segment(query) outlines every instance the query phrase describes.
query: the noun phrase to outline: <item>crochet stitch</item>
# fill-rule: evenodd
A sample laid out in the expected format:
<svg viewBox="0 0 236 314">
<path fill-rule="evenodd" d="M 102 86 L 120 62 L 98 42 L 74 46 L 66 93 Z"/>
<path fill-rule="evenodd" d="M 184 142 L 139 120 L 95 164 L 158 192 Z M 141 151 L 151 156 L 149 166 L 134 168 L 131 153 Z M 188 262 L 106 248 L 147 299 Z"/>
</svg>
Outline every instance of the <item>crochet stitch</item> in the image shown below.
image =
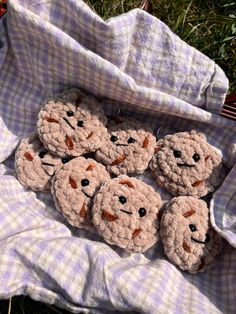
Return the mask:
<svg viewBox="0 0 236 314">
<path fill-rule="evenodd" d="M 15 157 L 15 167 L 17 174 L 18 180 L 26 187 L 30 188 L 35 191 L 42 191 L 49 190 L 51 185 L 51 179 L 55 172 L 57 168 L 62 167 L 63 163 L 67 162 L 67 159 L 62 159 L 53 155 L 44 148 L 37 135 L 35 133 L 29 137 L 22 140 L 16 152 Z"/>
<path fill-rule="evenodd" d="M 156 153 L 150 163 L 150 167 L 153 172 L 158 184 L 167 189 L 172 195 L 189 195 L 201 197 L 215 190 L 221 183 L 221 177 L 220 173 L 222 165 L 220 157 L 214 147 L 207 143 L 206 136 L 193 130 L 190 132 L 182 132 L 166 136 L 157 142 Z"/>
<path fill-rule="evenodd" d="M 105 142 L 96 153 L 96 159 L 106 165 L 108 171 L 115 175 L 126 174 L 142 174 L 148 167 L 149 162 L 153 156 L 156 143 L 156 139 L 147 125 L 129 117 L 119 117 L 110 122 L 108 128 L 108 132 L 106 135 Z"/>
<path fill-rule="evenodd" d="M 210 224 L 208 207 L 205 202 L 191 196 L 182 196 L 175 198 L 168 204 L 166 209 L 165 209 L 161 219 L 160 234 L 165 253 L 170 261 L 182 269 L 194 274 L 198 272 L 202 272 L 211 266 L 215 257 L 221 250 L 221 238 L 213 229 Z"/>
<path fill-rule="evenodd" d="M 117 245 L 131 252 L 144 252 L 159 240 L 159 223 L 157 217 L 157 215 L 162 205 L 161 199 L 159 195 L 152 187 L 137 179 L 123 175 L 107 181 L 101 188 L 94 198 L 94 204 L 92 210 L 93 218 L 93 222 L 98 232 L 108 243 Z"/>
<path fill-rule="evenodd" d="M 39 136 L 45 147 L 49 149 L 51 152 L 60 156 L 79 156 L 86 153 L 92 152 L 99 148 L 103 143 L 103 140 L 107 131 L 105 126 L 107 121 L 102 108 L 99 102 L 94 97 L 88 96 L 82 93 L 77 89 L 72 89 L 48 100 L 46 105 L 40 110 L 37 125 Z"/>
<path fill-rule="evenodd" d="M 92 229 L 91 216 L 91 209 L 93 196 L 102 183 L 110 178 L 109 174 L 106 170 L 104 166 L 89 158 L 87 160 L 83 157 L 78 157 L 72 160 L 58 171 L 56 173 L 52 185 L 52 192 L 56 207 L 63 215 L 71 225 L 80 228 Z"/>
</svg>

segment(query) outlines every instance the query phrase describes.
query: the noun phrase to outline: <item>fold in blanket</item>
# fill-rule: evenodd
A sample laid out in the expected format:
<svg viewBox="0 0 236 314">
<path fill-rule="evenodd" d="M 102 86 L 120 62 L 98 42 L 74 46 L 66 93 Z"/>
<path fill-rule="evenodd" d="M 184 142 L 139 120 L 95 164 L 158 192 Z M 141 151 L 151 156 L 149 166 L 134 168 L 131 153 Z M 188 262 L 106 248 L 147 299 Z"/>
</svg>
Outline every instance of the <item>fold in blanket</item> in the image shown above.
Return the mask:
<svg viewBox="0 0 236 314">
<path fill-rule="evenodd" d="M 74 312 L 95 313 L 134 311 L 145 313 L 189 313 L 189 309 L 195 313 L 236 313 L 236 271 L 236 224 L 235 199 L 236 123 L 220 115 L 228 87 L 228 81 L 221 69 L 211 60 L 173 34 L 167 26 L 154 17 L 137 8 L 123 15 L 104 21 L 80 0 L 57 1 L 49 0 L 8 0 L 8 12 L 0 21 L 0 199 L 0 299 L 19 294 L 26 294 L 37 300 L 56 304 Z M 195 129 L 206 134 L 209 143 L 217 148 L 230 172 L 219 189 L 214 195 L 211 204 L 211 219 L 214 227 L 225 239 L 223 252 L 216 261 L 215 267 L 203 274 L 194 276 L 180 271 L 165 258 L 161 245 L 154 246 L 144 254 L 129 254 L 120 249 L 105 244 L 95 233 L 70 227 L 62 216 L 55 208 L 50 194 L 32 192 L 24 188 L 15 178 L 13 153 L 20 139 L 35 130 L 37 115 L 47 97 L 69 87 L 78 87 L 100 98 L 107 115 L 114 114 L 120 109 L 121 113 L 131 115 L 157 129 L 161 126 L 165 133 Z M 157 188 L 147 173 L 139 178 Z"/>
</svg>

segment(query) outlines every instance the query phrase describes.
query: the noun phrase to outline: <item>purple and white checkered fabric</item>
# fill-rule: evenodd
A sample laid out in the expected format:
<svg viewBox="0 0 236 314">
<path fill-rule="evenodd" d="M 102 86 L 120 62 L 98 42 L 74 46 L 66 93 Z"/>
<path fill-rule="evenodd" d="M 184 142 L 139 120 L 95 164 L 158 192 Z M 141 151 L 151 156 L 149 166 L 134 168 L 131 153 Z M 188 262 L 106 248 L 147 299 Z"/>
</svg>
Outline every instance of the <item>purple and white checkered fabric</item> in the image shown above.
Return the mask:
<svg viewBox="0 0 236 314">
<path fill-rule="evenodd" d="M 73 312 L 94 313 L 104 313 L 134 311 L 145 313 L 236 313 L 236 123 L 220 115 L 227 90 L 228 82 L 222 70 L 211 60 L 179 39 L 159 20 L 138 9 L 117 17 L 104 21 L 80 0 L 57 1 L 53 0 L 9 0 L 9 10 L 0 23 L 0 216 L 0 298 L 8 298 L 13 295 L 26 294 L 37 300 L 56 304 Z M 225 238 L 223 251 L 217 260 L 216 266 L 205 273 L 194 276 L 180 271 L 165 259 L 161 245 L 155 246 L 144 254 L 129 254 L 103 243 L 96 234 L 70 227 L 54 206 L 50 195 L 32 192 L 22 187 L 15 177 L 13 153 L 20 139 L 35 129 L 38 112 L 45 98 L 68 87 L 79 87 L 102 99 L 106 113 L 116 113 L 118 109 L 146 121 L 157 129 L 162 126 L 160 132 L 187 130 L 194 128 L 205 133 L 210 143 L 218 147 L 225 164 L 231 170 L 211 202 L 211 218 L 215 229 Z M 158 188 L 146 173 L 141 178 Z"/>
</svg>

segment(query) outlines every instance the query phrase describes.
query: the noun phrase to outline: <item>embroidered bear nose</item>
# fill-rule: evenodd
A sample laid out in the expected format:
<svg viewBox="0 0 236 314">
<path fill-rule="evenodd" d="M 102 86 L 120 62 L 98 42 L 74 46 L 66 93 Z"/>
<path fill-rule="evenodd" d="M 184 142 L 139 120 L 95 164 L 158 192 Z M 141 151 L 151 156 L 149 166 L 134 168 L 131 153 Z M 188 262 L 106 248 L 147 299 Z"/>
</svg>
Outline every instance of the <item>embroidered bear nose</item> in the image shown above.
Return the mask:
<svg viewBox="0 0 236 314">
<path fill-rule="evenodd" d="M 81 185 L 84 186 L 88 186 L 90 182 L 89 181 L 88 179 L 82 179 L 81 181 Z"/>
</svg>

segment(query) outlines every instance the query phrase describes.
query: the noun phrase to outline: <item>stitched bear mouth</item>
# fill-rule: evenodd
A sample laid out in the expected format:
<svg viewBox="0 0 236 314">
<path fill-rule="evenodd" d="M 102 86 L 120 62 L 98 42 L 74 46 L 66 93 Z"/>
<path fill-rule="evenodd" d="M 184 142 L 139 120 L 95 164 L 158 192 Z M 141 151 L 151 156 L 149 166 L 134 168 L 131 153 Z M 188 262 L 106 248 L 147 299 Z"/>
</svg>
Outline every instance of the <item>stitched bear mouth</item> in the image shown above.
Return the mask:
<svg viewBox="0 0 236 314">
<path fill-rule="evenodd" d="M 68 124 L 74 131 L 75 129 L 65 117 L 63 117 L 63 120 L 66 121 L 67 125 Z"/>
<path fill-rule="evenodd" d="M 42 165 L 50 166 L 54 167 L 55 165 L 50 163 L 44 162 L 42 162 Z"/>
<path fill-rule="evenodd" d="M 205 241 L 201 241 L 192 237 L 191 236 L 191 240 L 195 242 L 200 244 L 204 244 L 209 242 L 210 238 L 209 234 L 206 234 Z"/>
<path fill-rule="evenodd" d="M 119 210 L 129 215 L 132 215 L 132 212 L 129 212 L 121 209 Z"/>
<path fill-rule="evenodd" d="M 92 198 L 92 196 L 91 196 L 82 190 L 83 194 L 89 198 Z"/>
<path fill-rule="evenodd" d="M 116 146 L 128 146 L 128 144 L 118 144 L 120 143 L 116 144 Z"/>
<path fill-rule="evenodd" d="M 184 164 L 178 163 L 176 164 L 180 167 L 195 167 L 195 165 Z"/>
</svg>

